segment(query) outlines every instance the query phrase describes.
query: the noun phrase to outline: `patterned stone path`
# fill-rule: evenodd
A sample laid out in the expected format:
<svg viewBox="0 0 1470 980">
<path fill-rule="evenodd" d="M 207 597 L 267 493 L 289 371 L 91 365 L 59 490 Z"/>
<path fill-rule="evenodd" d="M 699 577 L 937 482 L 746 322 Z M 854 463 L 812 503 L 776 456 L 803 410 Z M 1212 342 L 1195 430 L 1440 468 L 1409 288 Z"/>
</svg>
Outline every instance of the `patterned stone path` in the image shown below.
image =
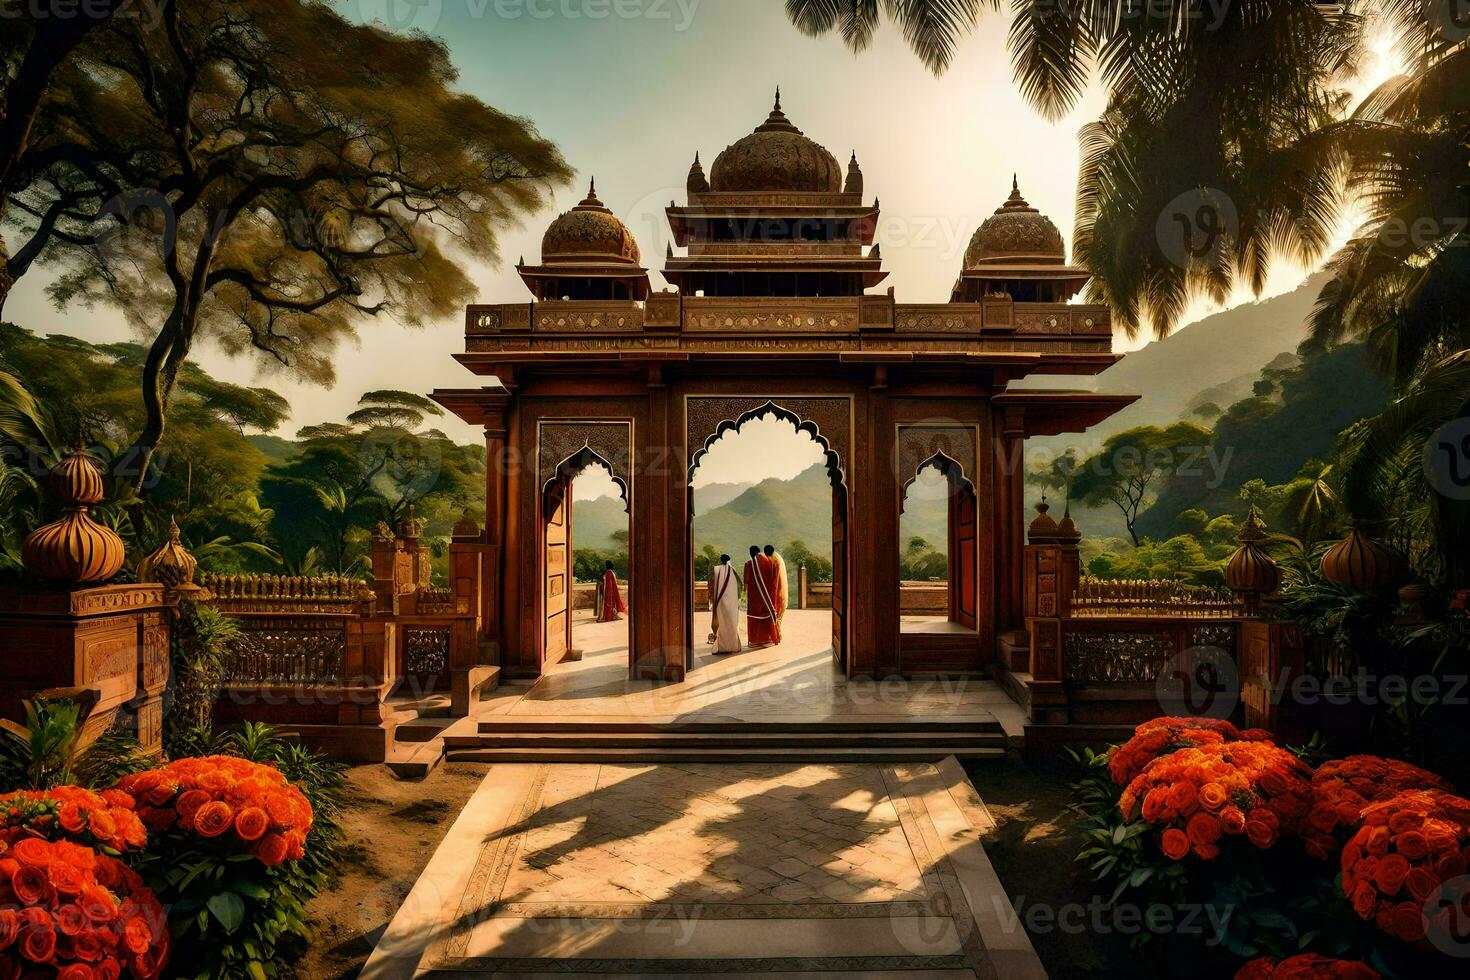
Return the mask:
<svg viewBox="0 0 1470 980">
<path fill-rule="evenodd" d="M 711 975 L 719 976 L 1044 977 L 1024 931 L 1007 915 L 1009 904 L 979 842 L 989 819 L 963 772 L 952 759 L 939 765 L 793 764 L 695 765 L 496 765 L 490 771 L 385 933 L 363 978 Z"/>
</svg>

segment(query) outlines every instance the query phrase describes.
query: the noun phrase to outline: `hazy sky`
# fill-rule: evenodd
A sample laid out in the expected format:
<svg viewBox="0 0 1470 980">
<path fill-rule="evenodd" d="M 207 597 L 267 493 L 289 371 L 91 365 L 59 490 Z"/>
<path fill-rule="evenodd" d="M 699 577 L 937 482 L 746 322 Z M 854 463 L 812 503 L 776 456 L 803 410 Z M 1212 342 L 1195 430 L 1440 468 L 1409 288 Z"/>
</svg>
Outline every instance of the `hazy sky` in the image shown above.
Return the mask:
<svg viewBox="0 0 1470 980">
<path fill-rule="evenodd" d="M 961 47 L 952 70 L 937 79 L 922 67 L 894 29 L 884 26 L 868 53 L 854 57 L 835 36 L 809 40 L 789 25 L 780 0 L 351 0 L 340 5 L 350 16 L 445 37 L 466 90 L 503 110 L 526 116 L 560 148 L 579 176 L 556 194 L 556 206 L 503 235 L 499 257 L 478 256 L 471 260 L 481 302 L 516 302 L 530 299 L 512 267 L 518 255 L 535 262 L 545 224 L 584 196 L 588 176 L 596 176 L 599 196 L 635 232 L 647 264 L 660 265 L 669 235 L 662 209 L 672 200 L 684 201 L 685 178 L 696 149 L 705 163 L 764 120 L 779 83 L 788 117 L 844 161 L 855 148 L 865 173 L 867 195 L 882 198 L 883 220 L 877 237 L 900 302 L 945 301 L 971 233 L 1006 198 L 1015 171 L 1024 195 L 1070 238 L 1078 152 L 1076 131 L 1102 108 L 1102 94 L 1094 91 L 1069 118 L 1050 124 L 1024 104 L 1011 80 L 1003 16 L 991 16 Z M 423 391 L 478 383 L 450 357 L 463 349 L 462 318 L 452 318 L 416 333 L 388 320 L 363 325 L 358 344 L 339 351 L 337 386 L 329 389 L 266 372 L 258 360 L 232 361 L 206 346 L 197 357 L 209 371 L 232 380 L 270 386 L 290 398 L 294 415 L 279 432 L 288 436 L 304 425 L 345 417 L 363 391 L 387 387 Z M 45 273 L 24 278 L 7 305 L 7 317 L 40 333 L 64 332 L 91 340 L 118 340 L 129 333 L 118 315 L 108 310 L 55 311 L 44 297 Z M 783 444 L 773 425 L 767 435 L 709 457 L 698 483 L 793 475 L 805 465 L 794 430 Z M 1290 290 L 1303 276 L 1293 269 L 1274 276 L 1268 294 Z M 449 419 L 443 427 L 456 437 L 474 438 L 469 428 Z M 654 288 L 666 285 L 655 269 Z"/>
</svg>

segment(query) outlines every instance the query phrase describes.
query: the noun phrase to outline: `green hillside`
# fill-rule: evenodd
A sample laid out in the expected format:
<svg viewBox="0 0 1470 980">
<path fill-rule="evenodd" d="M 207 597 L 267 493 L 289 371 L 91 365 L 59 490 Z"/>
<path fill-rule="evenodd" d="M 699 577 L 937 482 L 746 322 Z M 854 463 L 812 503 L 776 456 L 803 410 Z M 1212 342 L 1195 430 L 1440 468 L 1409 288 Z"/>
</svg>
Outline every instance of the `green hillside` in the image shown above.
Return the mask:
<svg viewBox="0 0 1470 980">
<path fill-rule="evenodd" d="M 606 496 L 588 500 L 573 500 L 573 546 L 577 549 L 592 549 L 602 551 L 619 551 L 623 546 L 615 541 L 613 535 L 618 532 L 626 533 L 629 528 L 629 520 L 622 497 Z"/>
</svg>

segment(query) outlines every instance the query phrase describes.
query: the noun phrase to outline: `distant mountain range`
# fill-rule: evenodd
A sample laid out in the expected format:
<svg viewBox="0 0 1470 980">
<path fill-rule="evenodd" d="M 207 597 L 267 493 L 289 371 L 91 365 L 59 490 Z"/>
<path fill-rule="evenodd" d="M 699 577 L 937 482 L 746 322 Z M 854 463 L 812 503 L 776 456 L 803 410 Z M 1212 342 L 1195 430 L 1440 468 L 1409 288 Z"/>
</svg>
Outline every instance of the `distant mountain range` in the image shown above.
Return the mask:
<svg viewBox="0 0 1470 980">
<path fill-rule="evenodd" d="M 815 553 L 828 554 L 831 540 L 831 487 L 824 465 L 817 464 L 789 479 L 768 479 L 755 484 L 714 484 L 695 490 L 694 548 L 700 551 L 706 543 L 737 558 L 747 554 L 749 546 L 771 544 L 782 550 L 798 540 Z M 620 498 L 603 497 L 573 502 L 573 535 L 575 547 L 612 551 L 620 548 L 611 535 L 628 527 L 628 519 Z M 922 499 L 915 493 L 905 511 L 902 532 L 905 541 L 917 535 L 940 547 L 946 535 L 947 516 L 943 500 Z"/>
<path fill-rule="evenodd" d="M 1138 425 L 1166 425 L 1183 418 L 1194 418 L 1193 409 L 1211 402 L 1222 409 L 1249 395 L 1261 371 L 1284 354 L 1295 360 L 1295 351 L 1306 336 L 1306 320 L 1326 278 L 1321 273 L 1311 276 L 1292 292 L 1257 302 L 1247 303 L 1204 318 L 1130 354 L 1096 378 L 1098 392 L 1141 394 L 1139 401 L 1083 434 L 1048 437 L 1029 441 L 1058 454 L 1074 446 L 1082 453 L 1098 448 L 1109 436 Z M 1080 388 L 1075 378 L 1054 379 L 1057 387 Z M 1037 383 L 1052 386 L 1051 378 Z"/>
</svg>

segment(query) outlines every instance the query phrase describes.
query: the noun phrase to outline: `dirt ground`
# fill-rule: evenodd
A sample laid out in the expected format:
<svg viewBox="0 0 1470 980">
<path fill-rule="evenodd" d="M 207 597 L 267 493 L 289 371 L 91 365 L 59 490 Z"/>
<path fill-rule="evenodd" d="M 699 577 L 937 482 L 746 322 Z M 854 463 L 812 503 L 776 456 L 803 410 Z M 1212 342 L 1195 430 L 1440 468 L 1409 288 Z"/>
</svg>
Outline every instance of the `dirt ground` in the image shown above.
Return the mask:
<svg viewBox="0 0 1470 980">
<path fill-rule="evenodd" d="M 968 774 L 997 825 L 995 833 L 984 840 L 985 850 L 1023 922 L 1029 909 L 1041 904 L 1055 910 L 1072 902 L 1086 907 L 1096 893 L 1085 878 L 1086 868 L 1072 862 L 1081 845 L 1075 829 L 1078 818 L 1069 807 L 1071 774 L 1064 768 L 1049 770 L 1009 762 L 1004 764 L 983 763 L 966 766 Z M 1052 929 L 1030 929 L 1032 943 L 1053 980 L 1096 975 L 1100 966 L 1098 937 Z"/>
<path fill-rule="evenodd" d="M 305 957 L 295 967 L 302 980 L 332 980 L 357 976 L 385 927 L 488 769 L 484 764 L 446 763 L 421 782 L 400 781 L 383 765 L 358 766 L 346 771 L 343 825 L 347 840 L 344 863 L 338 880 L 309 905 L 315 937 Z"/>
</svg>

